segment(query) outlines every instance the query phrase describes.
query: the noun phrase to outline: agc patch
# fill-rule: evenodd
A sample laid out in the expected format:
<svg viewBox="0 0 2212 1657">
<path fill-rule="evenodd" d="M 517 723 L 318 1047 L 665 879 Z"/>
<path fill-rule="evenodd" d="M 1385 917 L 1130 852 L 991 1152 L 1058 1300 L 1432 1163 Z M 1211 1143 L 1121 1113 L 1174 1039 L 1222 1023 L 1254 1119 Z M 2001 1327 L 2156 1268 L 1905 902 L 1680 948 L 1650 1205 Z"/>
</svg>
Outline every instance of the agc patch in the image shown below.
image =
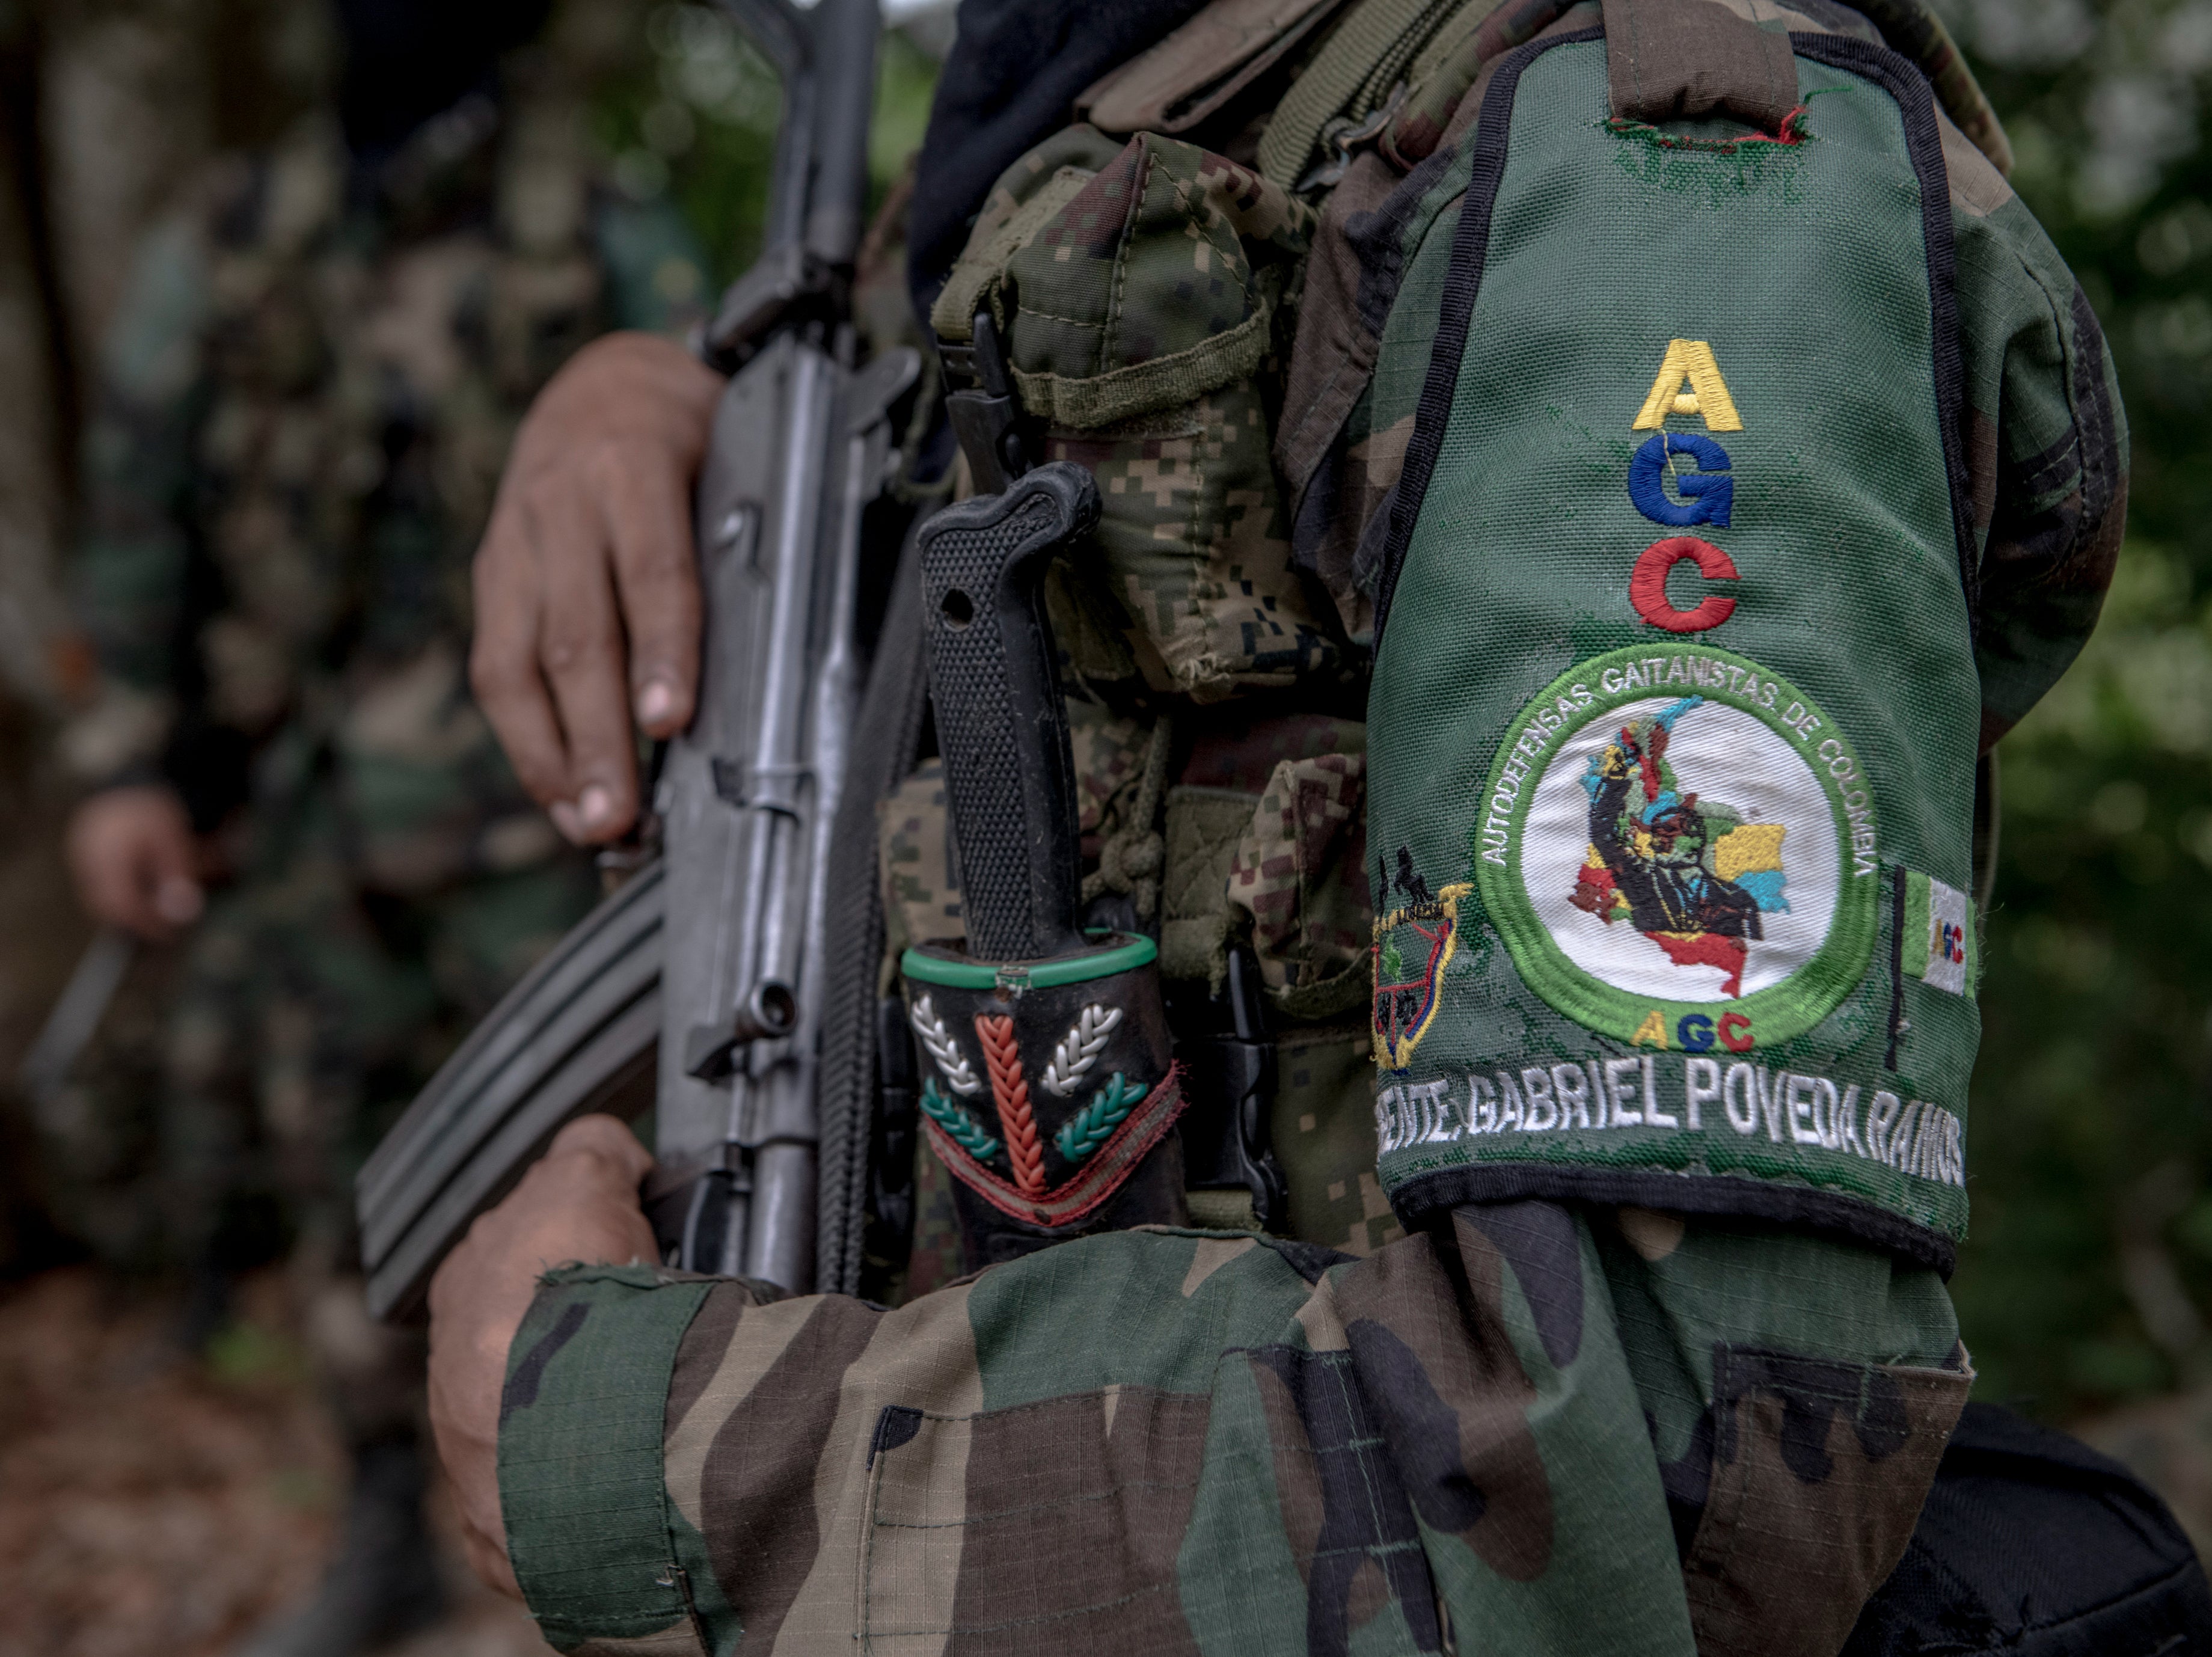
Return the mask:
<svg viewBox="0 0 2212 1657">
<path fill-rule="evenodd" d="M 1809 1030 L 1863 980 L 1878 926 L 1879 859 L 1872 790 L 1856 750 L 1808 695 L 1753 661 L 1723 651 L 1684 645 L 1623 650 L 1581 664 L 1526 707 L 1492 767 L 1470 847 L 1480 901 L 1526 982 L 1556 1009 L 1592 1029 L 1643 1046 L 1743 1052 Z"/>
</svg>

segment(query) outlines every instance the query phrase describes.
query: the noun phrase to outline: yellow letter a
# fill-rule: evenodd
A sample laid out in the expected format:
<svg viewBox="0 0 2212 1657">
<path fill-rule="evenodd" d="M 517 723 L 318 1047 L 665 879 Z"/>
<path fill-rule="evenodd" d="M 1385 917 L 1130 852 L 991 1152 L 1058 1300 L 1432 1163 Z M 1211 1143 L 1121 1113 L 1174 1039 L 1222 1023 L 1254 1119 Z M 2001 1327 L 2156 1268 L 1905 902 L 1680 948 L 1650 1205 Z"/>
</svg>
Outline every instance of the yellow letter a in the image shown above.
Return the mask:
<svg viewBox="0 0 2212 1657">
<path fill-rule="evenodd" d="M 1632 1039 L 1632 1045 L 1638 1046 L 1651 1045 L 1665 1051 L 1669 1046 L 1665 1022 L 1659 1009 L 1655 1007 L 1650 1010 Z"/>
<path fill-rule="evenodd" d="M 1662 364 L 1632 429 L 1662 429 L 1668 414 L 1701 415 L 1709 431 L 1742 431 L 1741 421 L 1709 345 L 1706 342 L 1675 339 L 1670 342 Z M 1686 380 L 1691 390 L 1682 390 Z"/>
</svg>

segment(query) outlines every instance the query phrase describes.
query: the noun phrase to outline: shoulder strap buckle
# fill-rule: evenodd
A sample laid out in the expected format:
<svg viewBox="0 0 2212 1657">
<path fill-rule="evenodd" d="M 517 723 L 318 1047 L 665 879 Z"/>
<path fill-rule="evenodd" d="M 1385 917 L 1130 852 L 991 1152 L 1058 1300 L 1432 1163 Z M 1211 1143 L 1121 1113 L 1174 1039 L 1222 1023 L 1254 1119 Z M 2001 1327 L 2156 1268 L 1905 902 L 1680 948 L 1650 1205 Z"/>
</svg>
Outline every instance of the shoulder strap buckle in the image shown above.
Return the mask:
<svg viewBox="0 0 2212 1657">
<path fill-rule="evenodd" d="M 1335 186 L 1347 171 L 1357 151 L 1375 143 L 1395 118 L 1404 102 L 1407 89 L 1406 82 L 1397 82 L 1386 102 L 1358 121 L 1339 118 L 1324 129 L 1322 143 L 1332 152 L 1328 159 L 1316 164 L 1297 182 L 1294 191 L 1301 195 Z"/>
</svg>

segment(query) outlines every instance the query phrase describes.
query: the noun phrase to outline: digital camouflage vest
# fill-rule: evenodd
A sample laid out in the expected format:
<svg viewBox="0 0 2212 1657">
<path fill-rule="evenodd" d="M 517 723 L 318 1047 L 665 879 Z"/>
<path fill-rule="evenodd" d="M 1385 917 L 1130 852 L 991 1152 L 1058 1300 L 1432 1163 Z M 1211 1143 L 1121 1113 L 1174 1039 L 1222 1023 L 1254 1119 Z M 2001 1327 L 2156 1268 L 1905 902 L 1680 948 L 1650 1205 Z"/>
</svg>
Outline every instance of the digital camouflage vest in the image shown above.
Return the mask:
<svg viewBox="0 0 2212 1657">
<path fill-rule="evenodd" d="M 1766 34 L 1725 14 L 1744 52 L 1790 70 L 1775 135 L 1608 116 L 1608 49 L 1625 46 L 1621 6 L 1607 6 L 1606 26 L 1540 39 L 1505 58 L 1485 91 L 1463 206 L 1419 246 L 1435 334 L 1380 565 L 1370 731 L 1370 863 L 1377 896 L 1374 1030 L 1382 1178 L 1401 1211 L 1468 1201 L 1559 1196 L 1785 1219 L 1844 1230 L 1946 1266 L 1965 1223 L 1965 1096 L 1979 1031 L 1970 875 L 1974 768 L 1982 710 L 1972 619 L 1978 560 L 1962 445 L 1964 386 L 1943 144 L 1928 82 L 1893 52 L 1838 34 Z"/>
<path fill-rule="evenodd" d="M 1514 1190 L 1610 1188 L 1554 1158 L 1577 1146 L 1643 1199 L 1827 1220 L 1942 1260 L 1963 1223 L 1959 1108 L 1975 1040 L 1968 853 L 1976 759 L 2061 673 L 2092 627 L 2124 522 L 2125 428 L 2094 319 L 2067 267 L 2005 182 L 2006 139 L 1941 23 L 1913 0 L 1738 0 L 1670 9 L 1638 41 L 1644 113 L 1608 122 L 1611 10 L 1592 1 L 1218 1 L 1077 102 L 1091 123 L 1055 134 L 1000 178 L 933 318 L 950 342 L 991 308 L 1048 455 L 1094 469 L 1105 517 L 1054 585 L 1094 883 L 1133 893 L 1172 983 L 1218 981 L 1224 947 L 1253 949 L 1279 1034 L 1328 1061 L 1286 1063 L 1275 1115 L 1296 1235 L 1364 1252 L 1479 1163 Z M 1582 784 L 1552 804 L 1572 862 L 1511 920 L 1480 891 L 1480 831 L 1502 737 L 1560 674 L 1580 742 L 1654 719 L 1600 785 L 1615 808 L 1601 837 Z M 927 776 L 884 815 L 890 909 L 907 938 L 958 935 L 957 868 Z M 1825 827 L 1694 774 L 1726 726 L 1746 743 L 1788 742 L 1825 799 Z M 1749 119 L 1682 119 L 1667 91 L 1718 54 L 1741 64 L 1769 101 Z M 1696 1060 L 1695 1135 L 1573 1125 L 1645 1071 L 1663 1118 Z M 1369 709 L 1404 804 L 1370 814 L 1368 733 L 1346 701 L 1373 660 L 1383 674 Z M 1353 1045 L 1380 1058 L 1385 1161 L 1376 1179 Z M 1424 391 L 1455 291 L 1470 378 Z M 1659 805 L 1645 782 L 1698 802 L 1651 869 Z M 1387 552 L 1407 571 L 1390 648 L 1374 657 Z M 1475 1012 L 1510 986 L 1531 1029 L 1510 1041 Z M 1463 203 L 1480 198 L 1495 245 L 1455 253 Z M 1542 914 L 1620 967 L 1626 988 L 1556 941 Z M 1689 1190 L 1717 1122 L 1725 1183 Z M 1379 1030 L 1356 1010 L 1370 966 L 1384 971 Z M 1839 860 L 1818 878 L 1803 863 L 1821 835 Z M 1424 448 L 1425 501 L 1401 478 Z M 1708 118 L 1729 76 L 1688 98 Z M 1402 915 L 1368 949 L 1371 910 Z"/>
</svg>

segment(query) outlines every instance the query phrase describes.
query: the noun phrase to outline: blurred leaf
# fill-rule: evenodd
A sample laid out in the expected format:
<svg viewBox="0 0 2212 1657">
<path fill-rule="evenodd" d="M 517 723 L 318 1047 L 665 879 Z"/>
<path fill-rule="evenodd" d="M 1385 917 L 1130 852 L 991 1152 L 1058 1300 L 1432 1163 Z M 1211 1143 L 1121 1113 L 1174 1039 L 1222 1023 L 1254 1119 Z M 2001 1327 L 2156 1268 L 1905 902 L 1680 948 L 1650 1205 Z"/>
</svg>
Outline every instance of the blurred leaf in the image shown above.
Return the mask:
<svg viewBox="0 0 2212 1657">
<path fill-rule="evenodd" d="M 338 1489 L 328 1473 L 316 1468 L 295 1466 L 277 1469 L 270 1476 L 270 1494 L 284 1507 L 310 1513 L 325 1513 L 337 1504 Z"/>
<path fill-rule="evenodd" d="M 2055 1417 L 2175 1384 L 2175 1375 L 2130 1300 L 2120 1261 L 2122 1232 L 2153 1225 L 2197 1308 L 2212 1308 L 2212 1194 L 2187 1195 L 2212 1168 L 2212 1113 L 2205 1108 L 2212 999 L 2212 458 L 2201 413 L 2212 404 L 2212 161 L 2201 141 L 2212 24 L 2208 0 L 1946 0 L 1941 5 L 2005 122 L 2019 159 L 2013 182 L 2072 264 L 2103 323 L 2128 410 L 2133 450 L 2129 537 L 2098 634 L 2051 696 L 2003 744 L 2003 858 L 1985 947 L 1984 1044 L 1973 1093 L 1970 1167 L 1973 1229 L 1954 1284 L 1966 1337 L 1990 1396 L 2031 1395 Z M 2140 1215 L 2145 1171 L 2171 1162 L 2185 1188 L 2171 1223 Z"/>
<path fill-rule="evenodd" d="M 307 1357 L 297 1343 L 279 1332 L 248 1320 L 230 1324 L 209 1341 L 204 1355 L 205 1368 L 213 1378 L 227 1386 L 255 1387 L 273 1385 L 295 1386 L 307 1377 L 309 1368 Z"/>
<path fill-rule="evenodd" d="M 593 134 L 617 186 L 637 200 L 669 199 L 680 209 L 708 253 L 711 281 L 717 292 L 757 257 L 764 228 L 769 173 L 781 108 L 781 88 L 772 69 L 719 8 L 679 0 L 652 8 L 629 64 L 599 87 L 592 107 Z M 939 66 L 902 33 L 890 30 L 882 39 L 878 57 L 877 105 L 870 145 L 872 194 L 879 201 L 921 143 Z"/>
</svg>

